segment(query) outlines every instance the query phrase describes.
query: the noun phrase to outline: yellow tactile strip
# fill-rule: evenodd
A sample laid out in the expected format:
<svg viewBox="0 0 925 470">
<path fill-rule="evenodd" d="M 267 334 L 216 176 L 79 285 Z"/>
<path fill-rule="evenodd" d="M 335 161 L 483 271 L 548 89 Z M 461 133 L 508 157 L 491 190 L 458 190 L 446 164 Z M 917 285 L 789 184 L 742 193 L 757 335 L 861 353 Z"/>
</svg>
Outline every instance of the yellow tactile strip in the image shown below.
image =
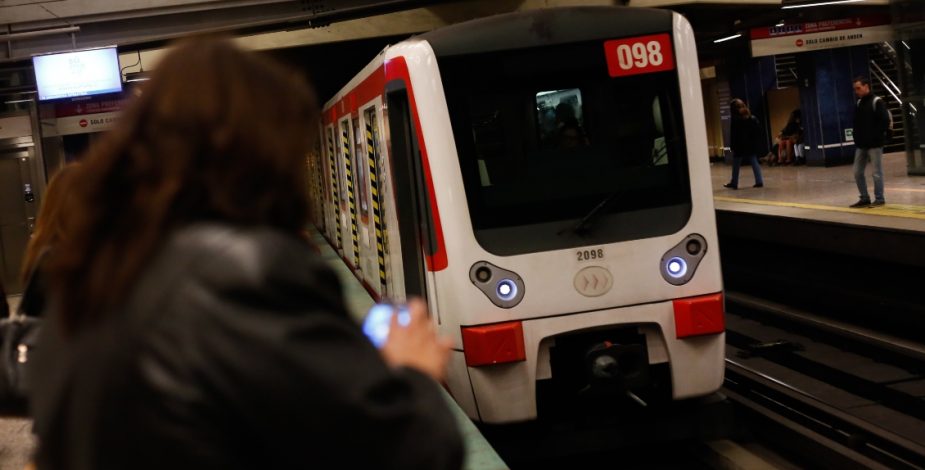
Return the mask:
<svg viewBox="0 0 925 470">
<path fill-rule="evenodd" d="M 786 207 L 862 214 L 869 215 L 906 218 L 925 220 L 925 206 L 919 205 L 897 204 L 887 204 L 883 206 L 864 208 L 854 208 L 833 206 L 817 204 L 813 204 L 779 201 L 773 201 L 715 196 L 713 200 L 717 201 Z"/>
</svg>

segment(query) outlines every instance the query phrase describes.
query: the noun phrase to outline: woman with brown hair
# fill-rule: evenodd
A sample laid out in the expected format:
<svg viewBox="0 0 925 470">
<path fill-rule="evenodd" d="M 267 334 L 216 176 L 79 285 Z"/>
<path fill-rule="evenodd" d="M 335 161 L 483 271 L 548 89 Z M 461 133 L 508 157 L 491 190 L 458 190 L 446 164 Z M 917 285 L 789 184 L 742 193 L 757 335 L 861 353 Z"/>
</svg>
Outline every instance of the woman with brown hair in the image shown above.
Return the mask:
<svg viewBox="0 0 925 470">
<path fill-rule="evenodd" d="M 747 105 L 740 99 L 736 98 L 730 102 L 731 114 L 731 149 L 733 153 L 733 165 L 731 181 L 723 186 L 727 188 L 737 190 L 740 166 L 743 162 L 751 164 L 754 173 L 755 183 L 753 187 L 758 188 L 763 187 L 763 180 L 759 163 L 757 159 L 758 143 L 762 137 L 759 121 L 750 111 Z"/>
<path fill-rule="evenodd" d="M 166 56 L 138 99 L 125 111 L 118 126 L 95 147 L 76 170 L 67 228 L 46 265 L 52 296 L 36 361 L 32 408 L 39 440 L 38 469 L 276 468 L 298 466 L 361 468 L 459 468 L 462 446 L 455 422 L 435 381 L 443 378 L 449 346 L 436 338 L 422 302 L 411 302 L 412 322 L 406 327 L 397 326 L 380 354 L 347 315 L 336 276 L 299 235 L 308 221 L 304 159 L 314 140 L 318 114 L 315 98 L 303 81 L 262 57 L 243 52 L 224 40 L 202 39 L 182 43 Z"/>
</svg>

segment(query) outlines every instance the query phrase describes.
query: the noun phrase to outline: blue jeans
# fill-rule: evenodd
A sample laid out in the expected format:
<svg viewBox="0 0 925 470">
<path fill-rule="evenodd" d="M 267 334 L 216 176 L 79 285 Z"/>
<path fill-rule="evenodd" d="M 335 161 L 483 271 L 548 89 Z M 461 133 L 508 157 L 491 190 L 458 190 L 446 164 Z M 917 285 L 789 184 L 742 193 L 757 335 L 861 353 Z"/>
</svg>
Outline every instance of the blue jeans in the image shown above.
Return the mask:
<svg viewBox="0 0 925 470">
<path fill-rule="evenodd" d="M 743 161 L 750 161 L 754 173 L 756 185 L 757 184 L 763 185 L 763 180 L 759 163 L 755 155 L 738 158 L 739 157 L 733 157 L 733 169 L 731 182 L 732 186 L 738 186 L 740 166 Z"/>
<path fill-rule="evenodd" d="M 857 148 L 855 153 L 854 166 L 854 176 L 860 195 L 860 201 L 870 201 L 870 197 L 867 186 L 865 171 L 868 159 L 873 163 L 873 176 L 875 201 L 880 202 L 884 201 L 884 191 L 882 162 L 883 148 L 875 148 L 865 149 Z"/>
</svg>

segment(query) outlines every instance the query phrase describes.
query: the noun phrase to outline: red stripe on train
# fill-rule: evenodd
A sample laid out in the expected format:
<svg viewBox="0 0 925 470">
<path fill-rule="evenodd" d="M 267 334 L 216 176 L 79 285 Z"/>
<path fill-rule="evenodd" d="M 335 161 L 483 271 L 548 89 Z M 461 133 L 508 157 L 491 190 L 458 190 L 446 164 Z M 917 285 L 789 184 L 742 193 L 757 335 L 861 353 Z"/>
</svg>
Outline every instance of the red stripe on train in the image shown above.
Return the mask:
<svg viewBox="0 0 925 470">
<path fill-rule="evenodd" d="M 428 154 L 424 141 L 419 115 L 406 61 L 403 57 L 397 57 L 388 61 L 373 72 L 353 89 L 347 92 L 343 98 L 331 106 L 324 114 L 329 124 L 334 124 L 344 116 L 358 114 L 358 106 L 365 104 L 384 93 L 385 83 L 394 80 L 399 80 L 403 81 L 407 90 L 413 120 L 421 153 L 424 174 L 436 241 L 435 254 L 426 256 L 426 263 L 428 271 L 440 271 L 447 268 L 448 260 L 440 216 L 436 200 L 432 175 L 429 162 Z"/>
</svg>

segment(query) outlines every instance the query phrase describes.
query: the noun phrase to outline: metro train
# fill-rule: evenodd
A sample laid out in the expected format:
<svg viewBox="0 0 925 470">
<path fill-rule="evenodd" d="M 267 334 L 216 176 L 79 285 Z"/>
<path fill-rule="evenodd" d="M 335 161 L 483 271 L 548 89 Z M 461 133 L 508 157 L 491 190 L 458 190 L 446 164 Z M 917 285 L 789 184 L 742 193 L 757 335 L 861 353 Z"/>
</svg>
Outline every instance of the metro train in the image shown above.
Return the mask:
<svg viewBox="0 0 925 470">
<path fill-rule="evenodd" d="M 697 55 L 692 27 L 681 15 L 665 10 L 618 7 L 567 7 L 511 13 L 445 27 L 386 47 L 323 107 L 321 148 L 309 161 L 315 224 L 374 297 L 399 302 L 411 295 L 426 298 L 437 332 L 454 340 L 446 387 L 470 418 L 489 424 L 534 420 L 592 400 L 665 403 L 714 393 L 723 382 L 725 333 L 723 295 Z"/>
</svg>

